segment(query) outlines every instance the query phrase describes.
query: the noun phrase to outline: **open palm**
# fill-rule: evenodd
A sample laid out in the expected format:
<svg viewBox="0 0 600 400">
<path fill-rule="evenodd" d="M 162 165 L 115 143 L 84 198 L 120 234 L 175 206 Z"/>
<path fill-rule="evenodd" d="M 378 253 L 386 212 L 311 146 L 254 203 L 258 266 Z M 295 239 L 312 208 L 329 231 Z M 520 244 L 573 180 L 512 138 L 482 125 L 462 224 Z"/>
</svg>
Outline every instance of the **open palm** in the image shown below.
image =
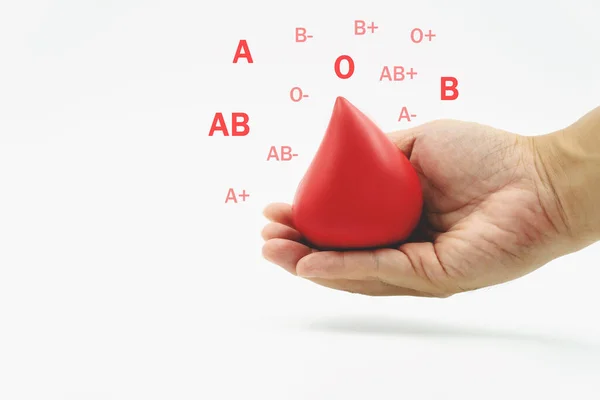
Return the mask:
<svg viewBox="0 0 600 400">
<path fill-rule="evenodd" d="M 423 188 L 424 208 L 420 224 L 412 238 L 398 247 L 356 251 L 319 251 L 308 246 L 293 225 L 290 204 L 274 203 L 265 208 L 265 216 L 271 221 L 263 230 L 265 258 L 294 274 L 331 288 L 370 295 L 406 295 L 444 297 L 457 293 L 509 281 L 530 272 L 549 261 L 555 256 L 552 245 L 563 228 L 551 190 L 544 183 L 544 173 L 537 161 L 535 148 L 529 138 L 477 124 L 450 120 L 440 120 L 404 131 L 388 134 L 389 138 L 408 156 L 419 176 Z"/>
</svg>

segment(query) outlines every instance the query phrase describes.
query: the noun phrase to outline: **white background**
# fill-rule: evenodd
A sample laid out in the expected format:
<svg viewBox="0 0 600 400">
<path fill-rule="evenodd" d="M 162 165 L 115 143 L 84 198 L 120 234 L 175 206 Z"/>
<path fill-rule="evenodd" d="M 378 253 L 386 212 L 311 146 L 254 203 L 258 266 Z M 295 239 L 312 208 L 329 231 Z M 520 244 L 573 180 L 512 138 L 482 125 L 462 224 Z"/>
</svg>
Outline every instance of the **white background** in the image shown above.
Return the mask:
<svg viewBox="0 0 600 400">
<path fill-rule="evenodd" d="M 442 117 L 470 120 L 533 136 L 562 128 L 598 105 L 600 60 L 599 3 L 593 0 L 563 2 L 521 1 L 460 1 L 268 2 L 248 1 L 49 0 L 45 1 L 3 1 L 0 5 L 0 399 L 8 399 L 521 399 L 600 399 L 599 245 L 557 260 L 530 275 L 511 283 L 445 299 L 373 298 L 332 291 L 295 278 L 261 258 L 262 208 L 271 201 L 289 201 L 320 141 L 336 96 L 344 95 L 388 132 Z M 207 137 L 214 113 L 247 112 L 252 120 L 248 137 Z M 377 81 L 383 65 L 413 66 L 419 73 L 414 81 L 390 83 Z M 339 80 L 333 72 L 333 61 L 341 54 L 352 54 L 358 68 L 351 80 Z M 439 76 L 457 76 L 461 95 L 455 102 L 439 101 Z M 266 162 L 269 146 L 290 145 L 300 156 L 290 163 Z M 231 63 L 239 40 L 248 40 L 255 63 Z M 380 28 L 374 35 L 353 36 L 353 20 L 375 21 Z M 414 27 L 433 30 L 437 35 L 432 43 L 412 44 L 409 34 Z M 229 187 L 250 192 L 249 201 L 236 205 L 223 203 Z M 314 37 L 309 43 L 294 43 L 294 27 L 305 26 Z M 299 103 L 289 101 L 291 87 L 300 85 L 311 97 Z M 411 123 L 396 121 L 402 105 L 419 116 Z"/>
</svg>

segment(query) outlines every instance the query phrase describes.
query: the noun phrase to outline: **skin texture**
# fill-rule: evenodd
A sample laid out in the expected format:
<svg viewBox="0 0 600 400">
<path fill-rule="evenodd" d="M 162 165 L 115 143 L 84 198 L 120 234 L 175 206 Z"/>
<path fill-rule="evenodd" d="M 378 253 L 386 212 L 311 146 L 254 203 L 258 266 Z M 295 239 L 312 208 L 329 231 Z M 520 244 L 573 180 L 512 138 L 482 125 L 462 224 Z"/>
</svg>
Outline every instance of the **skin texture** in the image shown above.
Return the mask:
<svg viewBox="0 0 600 400">
<path fill-rule="evenodd" d="M 570 132 L 561 131 L 539 137 L 522 136 L 479 124 L 452 120 L 439 120 L 407 130 L 388 134 L 390 139 L 405 153 L 418 173 L 423 189 L 424 209 L 419 227 L 408 241 L 398 247 L 364 251 L 318 251 L 307 246 L 292 222 L 290 204 L 272 203 L 263 212 L 270 221 L 261 232 L 265 241 L 263 252 L 265 258 L 293 274 L 330 288 L 373 296 L 408 295 L 412 296 L 443 297 L 509 281 L 529 273 L 557 257 L 579 249 L 597 240 L 593 227 L 586 232 L 574 216 L 582 213 L 575 211 L 581 201 L 570 195 L 573 174 L 580 176 L 591 168 L 581 162 L 583 155 L 574 153 L 574 148 L 590 151 L 572 143 L 582 143 L 597 133 L 595 123 L 573 125 Z M 597 193 L 586 193 L 583 185 L 577 193 L 584 198 L 600 199 Z M 599 178 L 588 172 L 588 180 Z M 600 155 L 600 143 L 596 148 Z"/>
</svg>

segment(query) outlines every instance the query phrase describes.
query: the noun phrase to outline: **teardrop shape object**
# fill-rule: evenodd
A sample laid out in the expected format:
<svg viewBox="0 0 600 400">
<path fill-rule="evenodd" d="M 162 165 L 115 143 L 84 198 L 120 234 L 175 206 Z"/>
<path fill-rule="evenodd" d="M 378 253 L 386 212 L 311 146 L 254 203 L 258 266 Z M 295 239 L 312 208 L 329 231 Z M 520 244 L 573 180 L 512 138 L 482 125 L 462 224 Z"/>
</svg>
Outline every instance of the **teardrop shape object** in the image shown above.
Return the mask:
<svg viewBox="0 0 600 400">
<path fill-rule="evenodd" d="M 292 206 L 292 215 L 295 228 L 315 247 L 321 249 L 355 249 L 381 247 L 405 241 L 418 224 L 422 210 L 422 191 L 417 174 L 409 160 L 369 118 L 343 97 L 338 97 L 327 129 L 319 148 L 305 175 L 298 186 Z"/>
</svg>

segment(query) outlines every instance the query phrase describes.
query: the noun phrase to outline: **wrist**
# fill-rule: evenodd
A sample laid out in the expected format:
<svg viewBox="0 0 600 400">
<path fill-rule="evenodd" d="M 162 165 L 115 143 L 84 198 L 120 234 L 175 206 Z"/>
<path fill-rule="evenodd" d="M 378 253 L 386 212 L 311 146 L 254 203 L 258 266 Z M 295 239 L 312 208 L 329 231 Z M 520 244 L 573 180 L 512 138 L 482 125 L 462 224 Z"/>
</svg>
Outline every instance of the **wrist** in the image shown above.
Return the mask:
<svg viewBox="0 0 600 400">
<path fill-rule="evenodd" d="M 572 252 L 600 240 L 600 213 L 597 205 L 600 201 L 600 165 L 600 107 L 574 124 L 562 130 L 545 135 L 532 137 L 536 166 L 542 185 L 542 191 L 547 195 L 544 206 L 548 214 L 552 216 L 553 224 L 562 239 L 569 243 Z"/>
</svg>

